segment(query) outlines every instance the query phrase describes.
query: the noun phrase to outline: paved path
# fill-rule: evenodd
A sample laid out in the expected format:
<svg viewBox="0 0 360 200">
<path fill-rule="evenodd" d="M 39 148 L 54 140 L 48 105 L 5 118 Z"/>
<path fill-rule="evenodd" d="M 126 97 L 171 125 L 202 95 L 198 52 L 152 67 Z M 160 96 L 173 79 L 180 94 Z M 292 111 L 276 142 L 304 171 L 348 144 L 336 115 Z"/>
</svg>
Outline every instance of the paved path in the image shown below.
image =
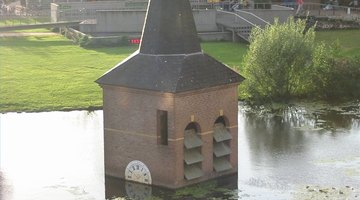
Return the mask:
<svg viewBox="0 0 360 200">
<path fill-rule="evenodd" d="M 57 33 L 49 32 L 37 32 L 39 33 L 35 32 L 33 33 L 31 32 L 0 32 L 0 37 L 16 37 L 33 36 L 48 36 L 57 35 Z"/>
</svg>

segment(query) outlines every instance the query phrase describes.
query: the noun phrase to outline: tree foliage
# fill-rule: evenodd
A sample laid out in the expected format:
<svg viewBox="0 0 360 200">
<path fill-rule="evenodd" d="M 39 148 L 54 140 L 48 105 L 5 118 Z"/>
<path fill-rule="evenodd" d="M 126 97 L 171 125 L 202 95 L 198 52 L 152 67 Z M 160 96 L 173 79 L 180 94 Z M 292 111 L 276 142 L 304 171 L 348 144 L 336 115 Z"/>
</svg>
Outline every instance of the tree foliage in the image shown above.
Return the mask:
<svg viewBox="0 0 360 200">
<path fill-rule="evenodd" d="M 245 89 L 248 98 L 259 100 L 261 99 L 277 101 L 286 100 L 293 96 L 297 96 L 303 94 L 306 89 L 306 82 L 308 82 L 308 73 L 311 71 L 313 55 L 316 49 L 315 40 L 315 32 L 313 28 L 308 28 L 305 20 L 296 20 L 289 18 L 286 23 L 280 23 L 276 20 L 273 25 L 265 27 L 265 29 L 255 28 L 252 32 L 250 38 L 251 42 L 249 50 L 244 59 L 244 75 L 246 79 L 242 89 Z"/>
<path fill-rule="evenodd" d="M 240 94 L 246 99 L 258 102 L 268 101 L 285 102 L 290 99 L 295 97 L 304 97 L 314 99 L 355 99 L 360 98 L 360 57 L 341 57 L 338 55 L 340 44 L 335 42 L 331 46 L 324 43 L 315 42 L 315 32 L 314 28 L 307 26 L 306 20 L 289 18 L 286 23 L 279 23 L 277 20 L 273 25 L 268 26 L 264 29 L 256 28 L 251 33 L 251 42 L 249 50 L 244 59 L 244 69 L 243 74 L 246 79 L 240 88 Z"/>
<path fill-rule="evenodd" d="M 312 71 L 309 76 L 311 85 L 308 90 L 309 90 L 308 94 L 318 97 L 326 99 L 340 99 L 347 98 L 356 99 L 360 98 L 360 57 L 341 58 L 337 55 L 338 49 L 337 45 L 327 47 L 323 44 L 321 44 L 321 48 L 316 48 L 314 55 L 314 61 Z"/>
</svg>

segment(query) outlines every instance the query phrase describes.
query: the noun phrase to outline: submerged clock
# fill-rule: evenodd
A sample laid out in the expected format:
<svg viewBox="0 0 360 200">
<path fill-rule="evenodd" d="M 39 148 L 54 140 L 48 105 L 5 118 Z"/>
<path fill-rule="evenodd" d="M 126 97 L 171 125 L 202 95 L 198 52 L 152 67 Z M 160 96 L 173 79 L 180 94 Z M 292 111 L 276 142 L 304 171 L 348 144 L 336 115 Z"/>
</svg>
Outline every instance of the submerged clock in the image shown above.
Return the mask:
<svg viewBox="0 0 360 200">
<path fill-rule="evenodd" d="M 149 185 L 142 184 L 133 182 L 126 182 L 125 186 L 126 192 L 127 195 L 133 200 L 147 200 L 151 199 L 152 191 L 152 187 Z"/>
<path fill-rule="evenodd" d="M 152 184 L 151 175 L 149 170 L 145 164 L 140 161 L 136 160 L 132 161 L 127 165 L 127 166 L 125 170 L 125 179 L 127 180 L 151 185 Z"/>
</svg>

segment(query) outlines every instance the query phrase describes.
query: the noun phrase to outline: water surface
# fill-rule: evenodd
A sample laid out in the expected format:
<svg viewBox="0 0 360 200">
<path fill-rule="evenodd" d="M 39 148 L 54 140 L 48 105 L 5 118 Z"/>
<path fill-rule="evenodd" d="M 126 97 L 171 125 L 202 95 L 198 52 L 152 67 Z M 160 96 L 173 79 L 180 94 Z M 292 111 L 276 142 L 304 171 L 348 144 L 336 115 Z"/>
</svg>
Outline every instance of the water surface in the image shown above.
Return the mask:
<svg viewBox="0 0 360 200">
<path fill-rule="evenodd" d="M 239 114 L 239 189 L 243 188 L 246 193 L 250 195 L 249 199 L 290 199 L 297 189 L 312 185 L 327 187 L 340 187 L 349 186 L 360 189 L 360 147 L 360 114 L 359 105 L 352 107 L 348 105 L 340 106 L 328 106 L 315 105 L 316 109 L 309 104 L 305 106 L 293 106 L 275 113 L 259 112 L 243 109 Z"/>
<path fill-rule="evenodd" d="M 105 199 L 104 191 L 103 143 L 102 132 L 102 112 L 98 111 L 92 113 L 88 113 L 84 111 L 75 111 L 73 112 L 20 113 L 22 114 L 10 113 L 1 115 L 1 127 L 0 131 L 1 135 L 1 184 L 0 182 L 1 189 L 0 193 L 1 199 L 8 200 L 28 200 L 57 199 L 61 200 L 70 199 L 82 199 L 86 200 L 95 199 Z"/>
<path fill-rule="evenodd" d="M 98 200 L 120 197 L 138 199 L 149 197 L 156 199 L 205 199 L 211 197 L 227 199 L 291 199 L 298 189 L 311 185 L 330 187 L 342 187 L 349 186 L 360 189 L 360 107 L 358 102 L 347 105 L 336 106 L 310 105 L 299 105 L 268 112 L 264 109 L 255 111 L 243 105 L 239 106 L 239 170 L 238 177 L 227 177 L 217 180 L 213 180 L 197 186 L 176 191 L 172 191 L 130 183 L 104 176 L 103 151 L 102 111 L 89 112 L 85 111 L 34 113 L 9 113 L 0 115 L 0 151 L 0 199 L 9 200 L 81 199 L 88 200 L 93 199 Z"/>
</svg>

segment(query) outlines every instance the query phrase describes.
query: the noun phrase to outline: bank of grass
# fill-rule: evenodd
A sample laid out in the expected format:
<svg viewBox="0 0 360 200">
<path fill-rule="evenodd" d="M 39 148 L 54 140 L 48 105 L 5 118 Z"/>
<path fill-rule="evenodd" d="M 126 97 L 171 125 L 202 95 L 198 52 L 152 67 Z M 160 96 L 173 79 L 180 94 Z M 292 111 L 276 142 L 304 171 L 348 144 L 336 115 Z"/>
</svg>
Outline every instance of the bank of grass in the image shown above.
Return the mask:
<svg viewBox="0 0 360 200">
<path fill-rule="evenodd" d="M 340 48 L 339 56 L 350 57 L 356 56 L 360 56 L 360 30 L 356 29 L 354 30 L 344 30 L 324 31 L 320 31 L 316 32 L 316 40 L 319 41 L 323 41 L 328 44 L 331 44 L 335 42 L 339 42 Z"/>
<path fill-rule="evenodd" d="M 88 109 L 95 109 L 101 107 L 102 103 L 102 97 L 101 88 L 94 81 L 103 74 L 137 49 L 137 46 L 85 49 L 73 44 L 73 43 L 62 36 L 40 36 L 36 37 L 18 37 L 0 38 L 0 112 L 18 112 L 23 111 L 27 112 L 61 110 Z M 238 67 L 242 60 L 242 55 L 246 52 L 247 46 L 228 42 L 220 42 L 216 43 L 203 43 L 204 51 L 233 67 Z"/>
<path fill-rule="evenodd" d="M 210 42 L 208 43 L 202 43 L 202 49 L 207 53 L 213 57 L 221 61 L 230 67 L 234 69 L 239 72 L 241 72 L 242 68 L 241 67 L 244 55 L 247 53 L 248 49 L 248 45 L 246 44 L 239 43 L 221 42 Z"/>
<path fill-rule="evenodd" d="M 0 41 L 0 102 L 0 112 L 19 111 L 47 111 L 51 110 L 84 109 L 95 107 L 100 107 L 102 103 L 101 96 L 101 89 L 94 82 L 97 78 L 131 53 L 136 50 L 135 46 L 128 47 L 108 48 L 102 48 L 91 50 L 81 48 L 75 45 L 70 41 L 61 36 L 41 37 L 25 37 L 1 38 Z"/>
<path fill-rule="evenodd" d="M 88 109 L 100 108 L 102 104 L 101 88 L 94 81 L 100 76 L 136 50 L 138 46 L 116 47 L 111 47 L 91 49 L 85 49 L 73 44 L 73 43 L 62 36 L 39 36 L 35 37 L 18 37 L 0 38 L 0 112 L 17 112 L 24 111 L 28 112 L 41 111 L 63 110 Z M 228 42 L 210 42 L 208 43 L 202 43 L 202 47 L 205 52 L 226 64 L 237 71 L 241 73 L 242 60 L 248 49 L 248 45 Z M 345 31 L 339 31 L 317 32 L 317 41 L 325 41 L 330 43 L 339 39 L 341 49 L 338 55 L 347 56 L 360 56 L 360 41 L 358 37 L 360 34 L 360 30 L 349 30 Z"/>
<path fill-rule="evenodd" d="M 50 21 L 51 20 L 47 17 L 28 18 L 23 17 L 25 18 L 16 18 L 12 19 L 0 20 L 0 26 L 12 26 L 19 25 L 34 24 L 45 23 L 49 23 Z"/>
<path fill-rule="evenodd" d="M 52 31 L 46 28 L 40 28 L 38 29 L 34 29 L 22 30 L 10 31 L 8 32 L 23 33 L 47 33 Z"/>
<path fill-rule="evenodd" d="M 48 33 L 53 32 L 49 29 L 45 28 L 40 28 L 38 29 L 31 29 L 19 30 L 3 31 L 3 33 Z M 0 34 L 1 36 L 1 31 Z"/>
</svg>

